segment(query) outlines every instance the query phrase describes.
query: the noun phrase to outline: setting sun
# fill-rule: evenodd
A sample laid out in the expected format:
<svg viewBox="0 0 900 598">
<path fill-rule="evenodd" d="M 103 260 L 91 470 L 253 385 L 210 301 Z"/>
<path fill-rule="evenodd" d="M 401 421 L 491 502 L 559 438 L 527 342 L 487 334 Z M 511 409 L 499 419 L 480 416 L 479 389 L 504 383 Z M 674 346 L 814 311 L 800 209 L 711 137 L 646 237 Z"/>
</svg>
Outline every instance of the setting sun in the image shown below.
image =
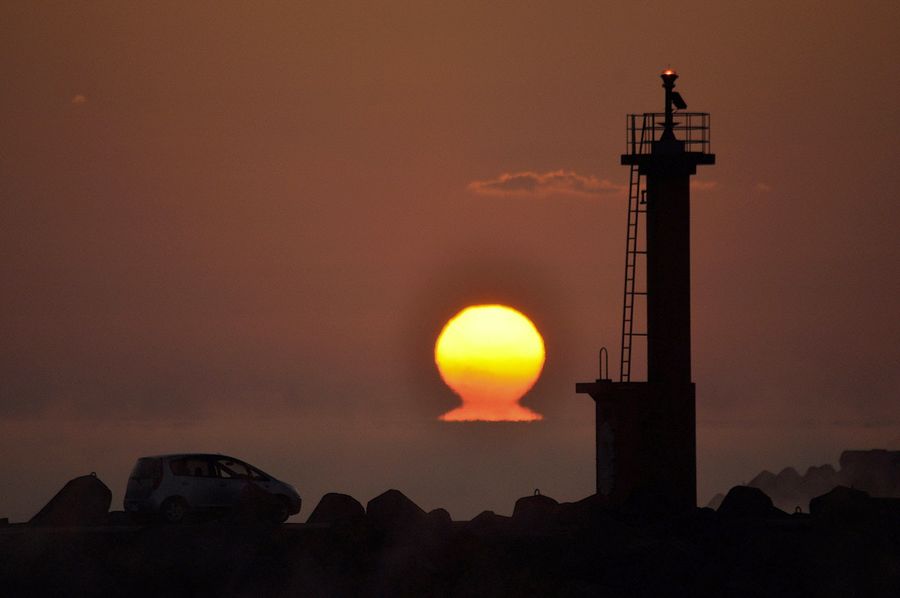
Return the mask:
<svg viewBox="0 0 900 598">
<path fill-rule="evenodd" d="M 540 375 L 545 359 L 545 350 L 542 337 L 534 325 L 526 316 L 514 309 L 501 305 L 479 305 L 465 308 L 448 321 L 439 335 L 435 347 L 435 362 L 444 381 L 463 400 L 463 405 L 444 414 L 439 418 L 445 421 L 530 421 L 542 419 L 542 415 L 518 404 L 519 399 L 532 388 Z"/>
</svg>

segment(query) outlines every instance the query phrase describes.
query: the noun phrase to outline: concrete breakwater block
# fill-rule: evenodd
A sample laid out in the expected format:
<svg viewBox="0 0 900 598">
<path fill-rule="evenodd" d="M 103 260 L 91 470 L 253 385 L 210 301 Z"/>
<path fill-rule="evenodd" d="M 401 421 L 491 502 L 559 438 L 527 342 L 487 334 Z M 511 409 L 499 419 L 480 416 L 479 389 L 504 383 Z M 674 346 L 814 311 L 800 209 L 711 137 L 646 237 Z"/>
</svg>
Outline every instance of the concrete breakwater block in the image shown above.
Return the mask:
<svg viewBox="0 0 900 598">
<path fill-rule="evenodd" d="M 61 527 L 101 525 L 105 523 L 111 502 L 111 490 L 93 473 L 72 479 L 29 521 L 29 525 Z"/>
<path fill-rule="evenodd" d="M 369 520 L 375 528 L 385 530 L 409 528 L 425 524 L 427 513 L 397 489 L 391 489 L 374 498 L 368 502 L 366 511 Z"/>
<path fill-rule="evenodd" d="M 331 492 L 324 495 L 317 505 L 308 519 L 307 523 L 318 524 L 357 523 L 365 520 L 366 513 L 361 503 L 349 495 Z"/>
</svg>

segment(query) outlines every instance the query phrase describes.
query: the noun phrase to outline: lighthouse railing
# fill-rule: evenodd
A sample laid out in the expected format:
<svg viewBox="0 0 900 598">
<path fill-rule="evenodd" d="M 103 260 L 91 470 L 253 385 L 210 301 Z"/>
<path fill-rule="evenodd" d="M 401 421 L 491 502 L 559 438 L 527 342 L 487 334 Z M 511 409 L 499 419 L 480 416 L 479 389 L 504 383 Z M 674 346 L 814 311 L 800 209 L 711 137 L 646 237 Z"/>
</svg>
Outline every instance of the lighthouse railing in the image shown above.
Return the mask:
<svg viewBox="0 0 900 598">
<path fill-rule="evenodd" d="M 665 113 L 643 113 L 626 115 L 626 154 L 637 155 L 651 153 L 653 143 L 659 140 L 665 128 Z M 710 153 L 710 114 L 697 112 L 675 112 L 673 131 L 677 140 L 684 142 L 686 152 Z"/>
</svg>

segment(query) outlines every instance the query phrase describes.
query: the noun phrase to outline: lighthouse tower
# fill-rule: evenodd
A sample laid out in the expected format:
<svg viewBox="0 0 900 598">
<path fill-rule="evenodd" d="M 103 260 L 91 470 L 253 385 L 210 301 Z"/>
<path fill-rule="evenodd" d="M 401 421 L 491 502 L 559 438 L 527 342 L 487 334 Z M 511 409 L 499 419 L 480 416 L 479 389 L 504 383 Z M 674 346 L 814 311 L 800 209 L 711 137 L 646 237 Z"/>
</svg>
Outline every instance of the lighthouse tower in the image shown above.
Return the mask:
<svg viewBox="0 0 900 598">
<path fill-rule="evenodd" d="M 684 112 L 687 106 L 680 94 L 674 90 L 678 76 L 672 69 L 662 72 L 665 112 L 628 115 L 626 126 L 628 153 L 621 156 L 621 164 L 631 167 L 629 198 L 620 367 L 620 379 L 616 383 L 601 371 L 601 379 L 576 384 L 576 392 L 589 395 L 596 403 L 597 465 L 597 493 L 611 505 L 652 504 L 673 512 L 696 508 L 695 386 L 691 375 L 690 284 L 690 179 L 700 165 L 714 165 L 716 157 L 709 152 L 709 114 Z M 646 338 L 647 381 L 631 381 L 633 348 Z M 646 309 L 646 330 L 635 330 L 636 324 L 645 321 L 636 313 L 642 305 Z"/>
</svg>

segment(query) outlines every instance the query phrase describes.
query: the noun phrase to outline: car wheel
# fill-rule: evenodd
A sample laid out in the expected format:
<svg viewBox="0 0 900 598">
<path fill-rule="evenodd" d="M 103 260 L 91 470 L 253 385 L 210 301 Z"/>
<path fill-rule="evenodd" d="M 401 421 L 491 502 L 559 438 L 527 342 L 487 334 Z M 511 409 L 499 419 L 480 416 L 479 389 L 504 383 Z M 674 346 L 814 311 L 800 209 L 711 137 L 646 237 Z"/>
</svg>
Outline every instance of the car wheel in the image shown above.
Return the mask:
<svg viewBox="0 0 900 598">
<path fill-rule="evenodd" d="M 172 497 L 165 500 L 161 505 L 160 509 L 164 522 L 171 524 L 183 523 L 188 511 L 188 505 L 184 500 L 178 497 Z"/>
<path fill-rule="evenodd" d="M 277 524 L 284 523 L 290 515 L 290 506 L 287 499 L 285 497 L 279 496 L 277 500 L 277 504 L 273 505 L 273 509 L 271 515 L 271 522 Z"/>
</svg>

